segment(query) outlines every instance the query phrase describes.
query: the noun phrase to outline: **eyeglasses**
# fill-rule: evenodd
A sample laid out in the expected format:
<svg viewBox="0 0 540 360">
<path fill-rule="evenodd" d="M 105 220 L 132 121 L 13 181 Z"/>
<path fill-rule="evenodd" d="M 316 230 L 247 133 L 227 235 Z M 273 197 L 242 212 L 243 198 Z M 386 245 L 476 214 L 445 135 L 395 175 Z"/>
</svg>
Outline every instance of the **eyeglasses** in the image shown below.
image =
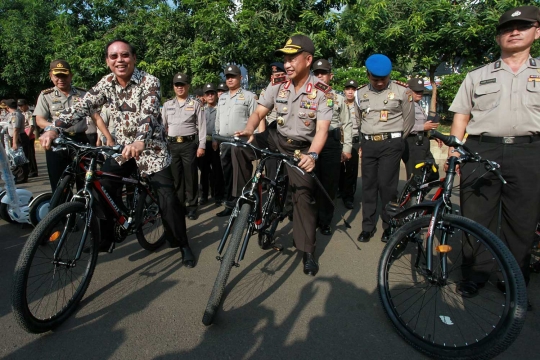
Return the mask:
<svg viewBox="0 0 540 360">
<path fill-rule="evenodd" d="M 498 33 L 500 34 L 498 35 L 503 35 L 511 33 L 515 30 L 517 30 L 520 32 L 524 32 L 532 28 L 537 28 L 536 23 L 519 23 L 517 24 L 513 23 L 515 24 L 510 24 L 499 29 Z"/>
<path fill-rule="evenodd" d="M 119 54 L 117 53 L 108 54 L 108 58 L 111 60 L 116 60 L 120 57 L 124 59 L 126 59 L 130 57 L 131 56 L 130 52 L 124 52 Z"/>
</svg>

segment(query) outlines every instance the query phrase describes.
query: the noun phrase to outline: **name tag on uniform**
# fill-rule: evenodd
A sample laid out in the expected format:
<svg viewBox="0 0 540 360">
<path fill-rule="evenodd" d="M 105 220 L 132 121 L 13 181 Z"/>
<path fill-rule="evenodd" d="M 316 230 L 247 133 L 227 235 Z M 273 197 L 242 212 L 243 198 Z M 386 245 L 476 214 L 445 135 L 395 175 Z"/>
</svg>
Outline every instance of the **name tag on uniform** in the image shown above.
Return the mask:
<svg viewBox="0 0 540 360">
<path fill-rule="evenodd" d="M 284 103 L 285 104 L 289 102 L 286 100 L 276 99 L 276 102 L 279 103 Z"/>
<path fill-rule="evenodd" d="M 530 75 L 528 79 L 528 82 L 534 82 L 532 81 L 536 82 L 540 81 L 540 75 Z"/>
<path fill-rule="evenodd" d="M 380 121 L 383 122 L 387 122 L 388 120 L 388 112 L 387 110 L 384 110 L 380 111 Z"/>
<path fill-rule="evenodd" d="M 480 85 L 483 85 L 491 83 L 496 83 L 496 78 L 491 78 L 493 79 L 489 79 L 480 81 Z"/>
<path fill-rule="evenodd" d="M 194 107 L 192 106 L 188 106 L 184 109 L 187 111 L 194 111 Z"/>
</svg>

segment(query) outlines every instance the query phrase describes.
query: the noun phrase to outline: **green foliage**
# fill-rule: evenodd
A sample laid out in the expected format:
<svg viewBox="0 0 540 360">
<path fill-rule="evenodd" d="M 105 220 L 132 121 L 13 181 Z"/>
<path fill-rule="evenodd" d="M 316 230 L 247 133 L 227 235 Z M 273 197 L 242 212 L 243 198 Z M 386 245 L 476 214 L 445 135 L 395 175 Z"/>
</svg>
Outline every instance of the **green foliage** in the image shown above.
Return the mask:
<svg viewBox="0 0 540 360">
<path fill-rule="evenodd" d="M 467 69 L 458 74 L 453 74 L 444 76 L 438 89 L 438 97 L 445 108 L 449 107 L 458 91 L 461 84 L 465 78 L 467 73 Z"/>
</svg>

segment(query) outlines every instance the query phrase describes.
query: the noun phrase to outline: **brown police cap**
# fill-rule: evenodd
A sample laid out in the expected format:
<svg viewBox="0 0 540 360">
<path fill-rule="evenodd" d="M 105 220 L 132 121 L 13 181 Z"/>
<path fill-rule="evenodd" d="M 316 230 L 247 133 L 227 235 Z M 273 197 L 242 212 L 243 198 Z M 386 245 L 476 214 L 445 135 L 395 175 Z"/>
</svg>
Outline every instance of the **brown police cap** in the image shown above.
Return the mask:
<svg viewBox="0 0 540 360">
<path fill-rule="evenodd" d="M 186 74 L 182 73 L 178 73 L 174 76 L 173 80 L 173 84 L 179 83 L 184 84 L 190 84 L 190 77 Z"/>
<path fill-rule="evenodd" d="M 407 83 L 410 89 L 414 91 L 424 91 L 424 83 L 423 79 L 419 78 L 412 78 L 408 80 Z"/>
<path fill-rule="evenodd" d="M 224 73 L 226 75 L 234 75 L 236 76 L 241 75 L 241 71 L 239 67 L 235 65 L 229 65 L 225 68 Z"/>
<path fill-rule="evenodd" d="M 344 88 L 352 87 L 352 88 L 356 89 L 358 88 L 358 84 L 356 80 L 352 79 L 350 79 L 346 81 Z"/>
<path fill-rule="evenodd" d="M 54 76 L 55 75 L 60 74 L 69 75 L 71 71 L 69 63 L 67 61 L 60 59 L 59 59 L 52 61 L 50 64 L 50 70 Z"/>
<path fill-rule="evenodd" d="M 540 21 L 540 9 L 535 6 L 520 6 L 507 11 L 499 18 L 499 22 L 497 26 L 497 31 L 505 24 L 512 21 L 522 21 L 531 22 Z"/>
<path fill-rule="evenodd" d="M 309 53 L 313 55 L 315 51 L 314 45 L 312 41 L 308 36 L 302 35 L 294 35 L 288 39 L 284 47 L 275 51 L 275 55 L 278 56 L 288 54 L 296 54 L 304 51 Z"/>
<path fill-rule="evenodd" d="M 217 90 L 220 91 L 227 91 L 229 90 L 227 86 L 223 83 L 221 83 L 217 86 Z"/>
<path fill-rule="evenodd" d="M 312 67 L 313 72 L 314 71 L 318 70 L 331 71 L 332 68 L 330 62 L 325 59 L 322 59 L 315 61 Z"/>
</svg>

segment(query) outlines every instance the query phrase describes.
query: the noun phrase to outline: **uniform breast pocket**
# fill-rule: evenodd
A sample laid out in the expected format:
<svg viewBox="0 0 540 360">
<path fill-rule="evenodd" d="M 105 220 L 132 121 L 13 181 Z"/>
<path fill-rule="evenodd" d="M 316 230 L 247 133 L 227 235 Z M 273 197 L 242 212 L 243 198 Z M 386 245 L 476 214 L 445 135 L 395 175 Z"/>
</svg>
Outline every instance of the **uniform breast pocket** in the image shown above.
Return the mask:
<svg viewBox="0 0 540 360">
<path fill-rule="evenodd" d="M 50 112 L 53 117 L 58 117 L 63 110 L 64 110 L 64 106 L 61 104 L 53 104 L 50 109 Z"/>
<path fill-rule="evenodd" d="M 399 107 L 400 105 L 400 101 L 395 99 L 391 100 L 388 100 L 387 105 L 386 103 L 386 108 L 395 109 Z"/>
<path fill-rule="evenodd" d="M 526 91 L 522 98 L 523 103 L 525 106 L 532 107 L 536 109 L 540 109 L 540 82 L 532 81 L 528 82 L 527 81 Z"/>
<path fill-rule="evenodd" d="M 248 115 L 248 104 L 243 102 L 236 102 L 233 107 L 233 111 L 235 115 L 246 116 Z"/>
<path fill-rule="evenodd" d="M 166 112 L 167 116 L 171 116 L 171 117 L 175 115 L 176 111 L 176 109 L 174 108 L 166 108 Z"/>
<path fill-rule="evenodd" d="M 491 109 L 499 105 L 500 101 L 500 95 L 501 89 L 500 84 L 494 83 L 485 85 L 481 85 L 476 88 L 474 95 L 474 107 L 479 110 L 486 110 Z"/>
</svg>

